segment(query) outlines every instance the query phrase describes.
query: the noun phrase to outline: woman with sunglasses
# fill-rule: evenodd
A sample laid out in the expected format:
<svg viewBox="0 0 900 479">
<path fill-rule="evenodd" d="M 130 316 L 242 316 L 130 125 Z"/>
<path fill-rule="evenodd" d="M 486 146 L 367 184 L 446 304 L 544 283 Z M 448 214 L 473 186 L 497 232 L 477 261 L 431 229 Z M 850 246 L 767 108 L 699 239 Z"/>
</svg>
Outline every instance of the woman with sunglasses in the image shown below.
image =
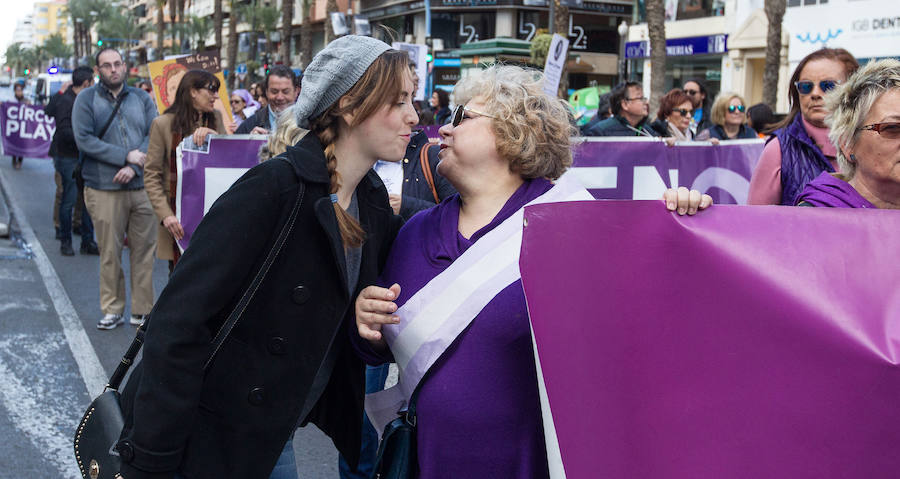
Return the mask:
<svg viewBox="0 0 900 479">
<path fill-rule="evenodd" d="M 671 90 L 661 98 L 656 120 L 650 126 L 660 137 L 667 138 L 667 143 L 672 144 L 676 141 L 689 141 L 693 139 L 693 134 L 690 127 L 693 116 L 693 104 L 691 98 L 679 88 Z"/>
<path fill-rule="evenodd" d="M 213 107 L 218 98 L 219 80 L 211 73 L 201 70 L 190 70 L 182 76 L 172 104 L 164 113 L 153 120 L 150 130 L 146 164 L 144 168 L 146 190 L 151 204 L 163 227 L 158 229 L 157 257 L 168 261 L 170 273 L 181 254 L 176 242 L 184 236 L 183 228 L 176 215 L 175 195 L 177 190 L 177 176 L 175 172 L 175 161 L 176 149 L 184 137 L 191 137 L 195 145 L 202 145 L 208 134 L 225 134 L 226 130 L 220 112 Z"/>
<path fill-rule="evenodd" d="M 713 104 L 710 115 L 713 126 L 703 131 L 697 135 L 696 140 L 702 140 L 715 139 L 720 140 L 753 139 L 758 138 L 756 131 L 746 124 L 745 105 L 743 98 L 735 93 L 724 92 L 719 94 Z"/>
<path fill-rule="evenodd" d="M 244 89 L 238 89 L 233 91 L 230 97 L 230 103 L 233 116 L 233 122 L 229 127 L 231 131 L 228 133 L 233 133 L 241 123 L 256 112 L 259 108 L 260 104 L 254 100 L 249 91 Z"/>
<path fill-rule="evenodd" d="M 831 141 L 837 145 L 837 158 L 840 165 L 840 173 L 823 172 L 805 187 L 798 200 L 800 206 L 900 209 L 900 61 L 891 59 L 869 63 L 854 74 L 831 95 L 827 97 L 826 104 L 831 114 L 829 118 Z"/>
<path fill-rule="evenodd" d="M 852 54 L 843 49 L 823 48 L 808 55 L 800 62 L 790 79 L 789 92 L 791 110 L 785 119 L 773 127 L 772 136 L 766 145 L 751 179 L 748 203 L 762 205 L 769 204 L 796 205 L 798 197 L 804 186 L 824 171 L 833 172 L 837 171 L 836 149 L 829 139 L 829 130 L 825 122 L 826 113 L 825 94 L 843 82 L 860 67 Z"/>
<path fill-rule="evenodd" d="M 402 370 L 397 387 L 367 396 L 367 413 L 378 431 L 415 395 L 417 477 L 546 479 L 549 474 L 532 341 L 522 285 L 517 269 L 524 204 L 592 198 L 572 176 L 561 176 L 572 163 L 571 140 L 576 130 L 566 102 L 543 92 L 541 73 L 512 66 L 494 66 L 470 73 L 453 88 L 455 107 L 450 124 L 442 126 L 439 170 L 460 193 L 411 218 L 398 233 L 379 284 L 364 289 L 356 301 L 358 331 L 363 339 L 357 346 L 371 364 L 395 360 Z M 711 197 L 683 189 L 666 191 L 667 208 L 691 215 L 711 204 Z"/>
</svg>

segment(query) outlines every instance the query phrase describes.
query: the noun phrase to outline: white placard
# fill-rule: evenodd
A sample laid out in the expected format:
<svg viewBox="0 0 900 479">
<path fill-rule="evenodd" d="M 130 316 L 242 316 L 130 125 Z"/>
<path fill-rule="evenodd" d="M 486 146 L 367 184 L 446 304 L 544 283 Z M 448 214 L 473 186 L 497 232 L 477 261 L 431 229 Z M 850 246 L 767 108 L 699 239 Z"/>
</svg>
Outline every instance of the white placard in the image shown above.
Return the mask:
<svg viewBox="0 0 900 479">
<path fill-rule="evenodd" d="M 568 56 L 567 54 L 569 43 L 568 39 L 558 34 L 554 34 L 547 56 L 544 68 L 544 82 L 543 89 L 545 93 L 554 97 L 558 96 L 558 90 L 563 69 Z"/>
<path fill-rule="evenodd" d="M 204 187 L 204 202 L 203 215 L 207 214 L 214 202 L 238 180 L 242 176 L 250 169 L 248 168 L 205 168 L 204 173 L 205 180 Z"/>
<path fill-rule="evenodd" d="M 419 81 L 414 99 L 418 101 L 424 101 L 427 75 L 427 57 L 428 49 L 427 45 L 414 44 L 398 42 L 393 42 L 392 48 L 403 51 L 405 51 L 409 54 L 410 60 L 416 64 L 416 71 Z"/>
<path fill-rule="evenodd" d="M 346 14 L 342 12 L 331 12 L 330 15 L 332 26 L 335 36 L 340 36 L 345 35 L 349 33 L 349 28 L 347 24 Z"/>
<path fill-rule="evenodd" d="M 354 17 L 355 33 L 356 35 L 367 36 L 371 36 L 371 27 L 368 18 L 358 16 Z"/>
</svg>

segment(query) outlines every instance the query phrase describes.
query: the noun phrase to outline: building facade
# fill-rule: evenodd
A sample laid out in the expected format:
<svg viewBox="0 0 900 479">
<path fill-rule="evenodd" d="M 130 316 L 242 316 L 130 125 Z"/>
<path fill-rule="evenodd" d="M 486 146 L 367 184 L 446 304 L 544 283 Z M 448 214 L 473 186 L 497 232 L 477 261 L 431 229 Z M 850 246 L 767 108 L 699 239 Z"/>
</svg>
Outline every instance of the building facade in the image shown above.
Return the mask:
<svg viewBox="0 0 900 479">
<path fill-rule="evenodd" d="M 22 48 L 32 48 L 35 46 L 34 41 L 34 33 L 31 14 L 29 14 L 17 21 L 16 27 L 13 33 L 13 39 L 11 43 L 19 43 Z"/>
<path fill-rule="evenodd" d="M 57 34 L 61 34 L 64 39 L 68 42 L 70 34 L 70 21 L 65 9 L 67 2 L 66 0 L 55 0 L 51 1 L 39 1 L 34 3 L 32 18 L 33 38 L 34 44 L 39 45 L 43 44 L 50 35 Z"/>
</svg>

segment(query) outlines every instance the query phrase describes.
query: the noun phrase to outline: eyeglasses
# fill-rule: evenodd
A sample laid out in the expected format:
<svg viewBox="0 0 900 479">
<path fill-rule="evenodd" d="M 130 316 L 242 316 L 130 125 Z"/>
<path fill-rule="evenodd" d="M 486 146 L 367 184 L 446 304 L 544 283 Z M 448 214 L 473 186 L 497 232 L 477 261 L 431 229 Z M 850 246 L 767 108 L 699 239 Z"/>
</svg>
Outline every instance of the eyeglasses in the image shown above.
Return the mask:
<svg viewBox="0 0 900 479">
<path fill-rule="evenodd" d="M 99 64 L 99 68 L 104 70 L 117 69 L 121 68 L 125 65 L 122 61 L 118 61 L 112 64 L 108 63 L 104 63 L 100 65 Z"/>
<path fill-rule="evenodd" d="M 235 105 L 233 104 L 238 104 L 243 103 L 243 100 L 230 100 L 230 104 Z"/>
<path fill-rule="evenodd" d="M 496 117 L 468 108 L 463 105 L 457 105 L 454 110 L 452 116 L 451 124 L 454 128 L 458 126 L 464 119 L 469 119 L 474 118 L 465 114 L 468 113 L 473 113 L 480 116 L 496 119 Z"/>
<path fill-rule="evenodd" d="M 729 105 L 728 108 L 728 112 L 731 113 L 735 113 L 735 111 L 742 113 L 746 112 L 745 111 L 745 106 L 743 105 Z"/>
<path fill-rule="evenodd" d="M 211 84 L 207 84 L 206 86 L 202 87 L 201 88 L 201 89 L 205 89 L 213 93 L 217 93 L 219 89 L 219 86 Z"/>
<path fill-rule="evenodd" d="M 815 86 L 815 83 L 811 81 L 799 81 L 794 83 L 800 95 L 807 95 L 811 94 Z M 838 84 L 838 82 L 830 80 L 824 80 L 819 82 L 818 83 L 819 87 L 823 93 L 831 90 L 835 88 Z"/>
<path fill-rule="evenodd" d="M 883 139 L 893 140 L 900 139 L 900 122 L 885 122 L 883 123 L 879 123 L 867 125 L 860 128 L 857 130 L 871 130 L 877 132 Z"/>
<path fill-rule="evenodd" d="M 684 90 L 683 90 L 685 94 L 691 96 L 701 93 L 697 90 L 690 90 L 686 89 Z"/>
<path fill-rule="evenodd" d="M 685 109 L 674 109 L 671 111 L 680 113 L 681 115 L 686 117 L 691 116 L 692 116 L 693 112 L 693 110 Z"/>
<path fill-rule="evenodd" d="M 647 102 L 648 100 L 648 98 L 647 97 L 643 97 L 627 98 L 626 96 L 625 101 L 638 101 Z"/>
</svg>

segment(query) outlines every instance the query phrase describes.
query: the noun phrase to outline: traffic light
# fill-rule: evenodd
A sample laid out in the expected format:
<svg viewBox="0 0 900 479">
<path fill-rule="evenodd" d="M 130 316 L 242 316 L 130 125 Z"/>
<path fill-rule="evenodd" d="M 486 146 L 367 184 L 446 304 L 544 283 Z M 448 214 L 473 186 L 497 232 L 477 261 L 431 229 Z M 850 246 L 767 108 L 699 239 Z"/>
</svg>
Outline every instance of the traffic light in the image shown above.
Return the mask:
<svg viewBox="0 0 900 479">
<path fill-rule="evenodd" d="M 103 41 L 102 39 L 98 39 L 97 44 L 98 47 L 102 47 L 103 45 Z"/>
<path fill-rule="evenodd" d="M 25 74 L 23 75 L 29 75 L 30 73 L 30 69 L 26 68 L 23 73 Z"/>
<path fill-rule="evenodd" d="M 426 54 L 426 62 L 431 63 L 433 60 L 433 56 L 431 52 L 430 52 Z"/>
</svg>

